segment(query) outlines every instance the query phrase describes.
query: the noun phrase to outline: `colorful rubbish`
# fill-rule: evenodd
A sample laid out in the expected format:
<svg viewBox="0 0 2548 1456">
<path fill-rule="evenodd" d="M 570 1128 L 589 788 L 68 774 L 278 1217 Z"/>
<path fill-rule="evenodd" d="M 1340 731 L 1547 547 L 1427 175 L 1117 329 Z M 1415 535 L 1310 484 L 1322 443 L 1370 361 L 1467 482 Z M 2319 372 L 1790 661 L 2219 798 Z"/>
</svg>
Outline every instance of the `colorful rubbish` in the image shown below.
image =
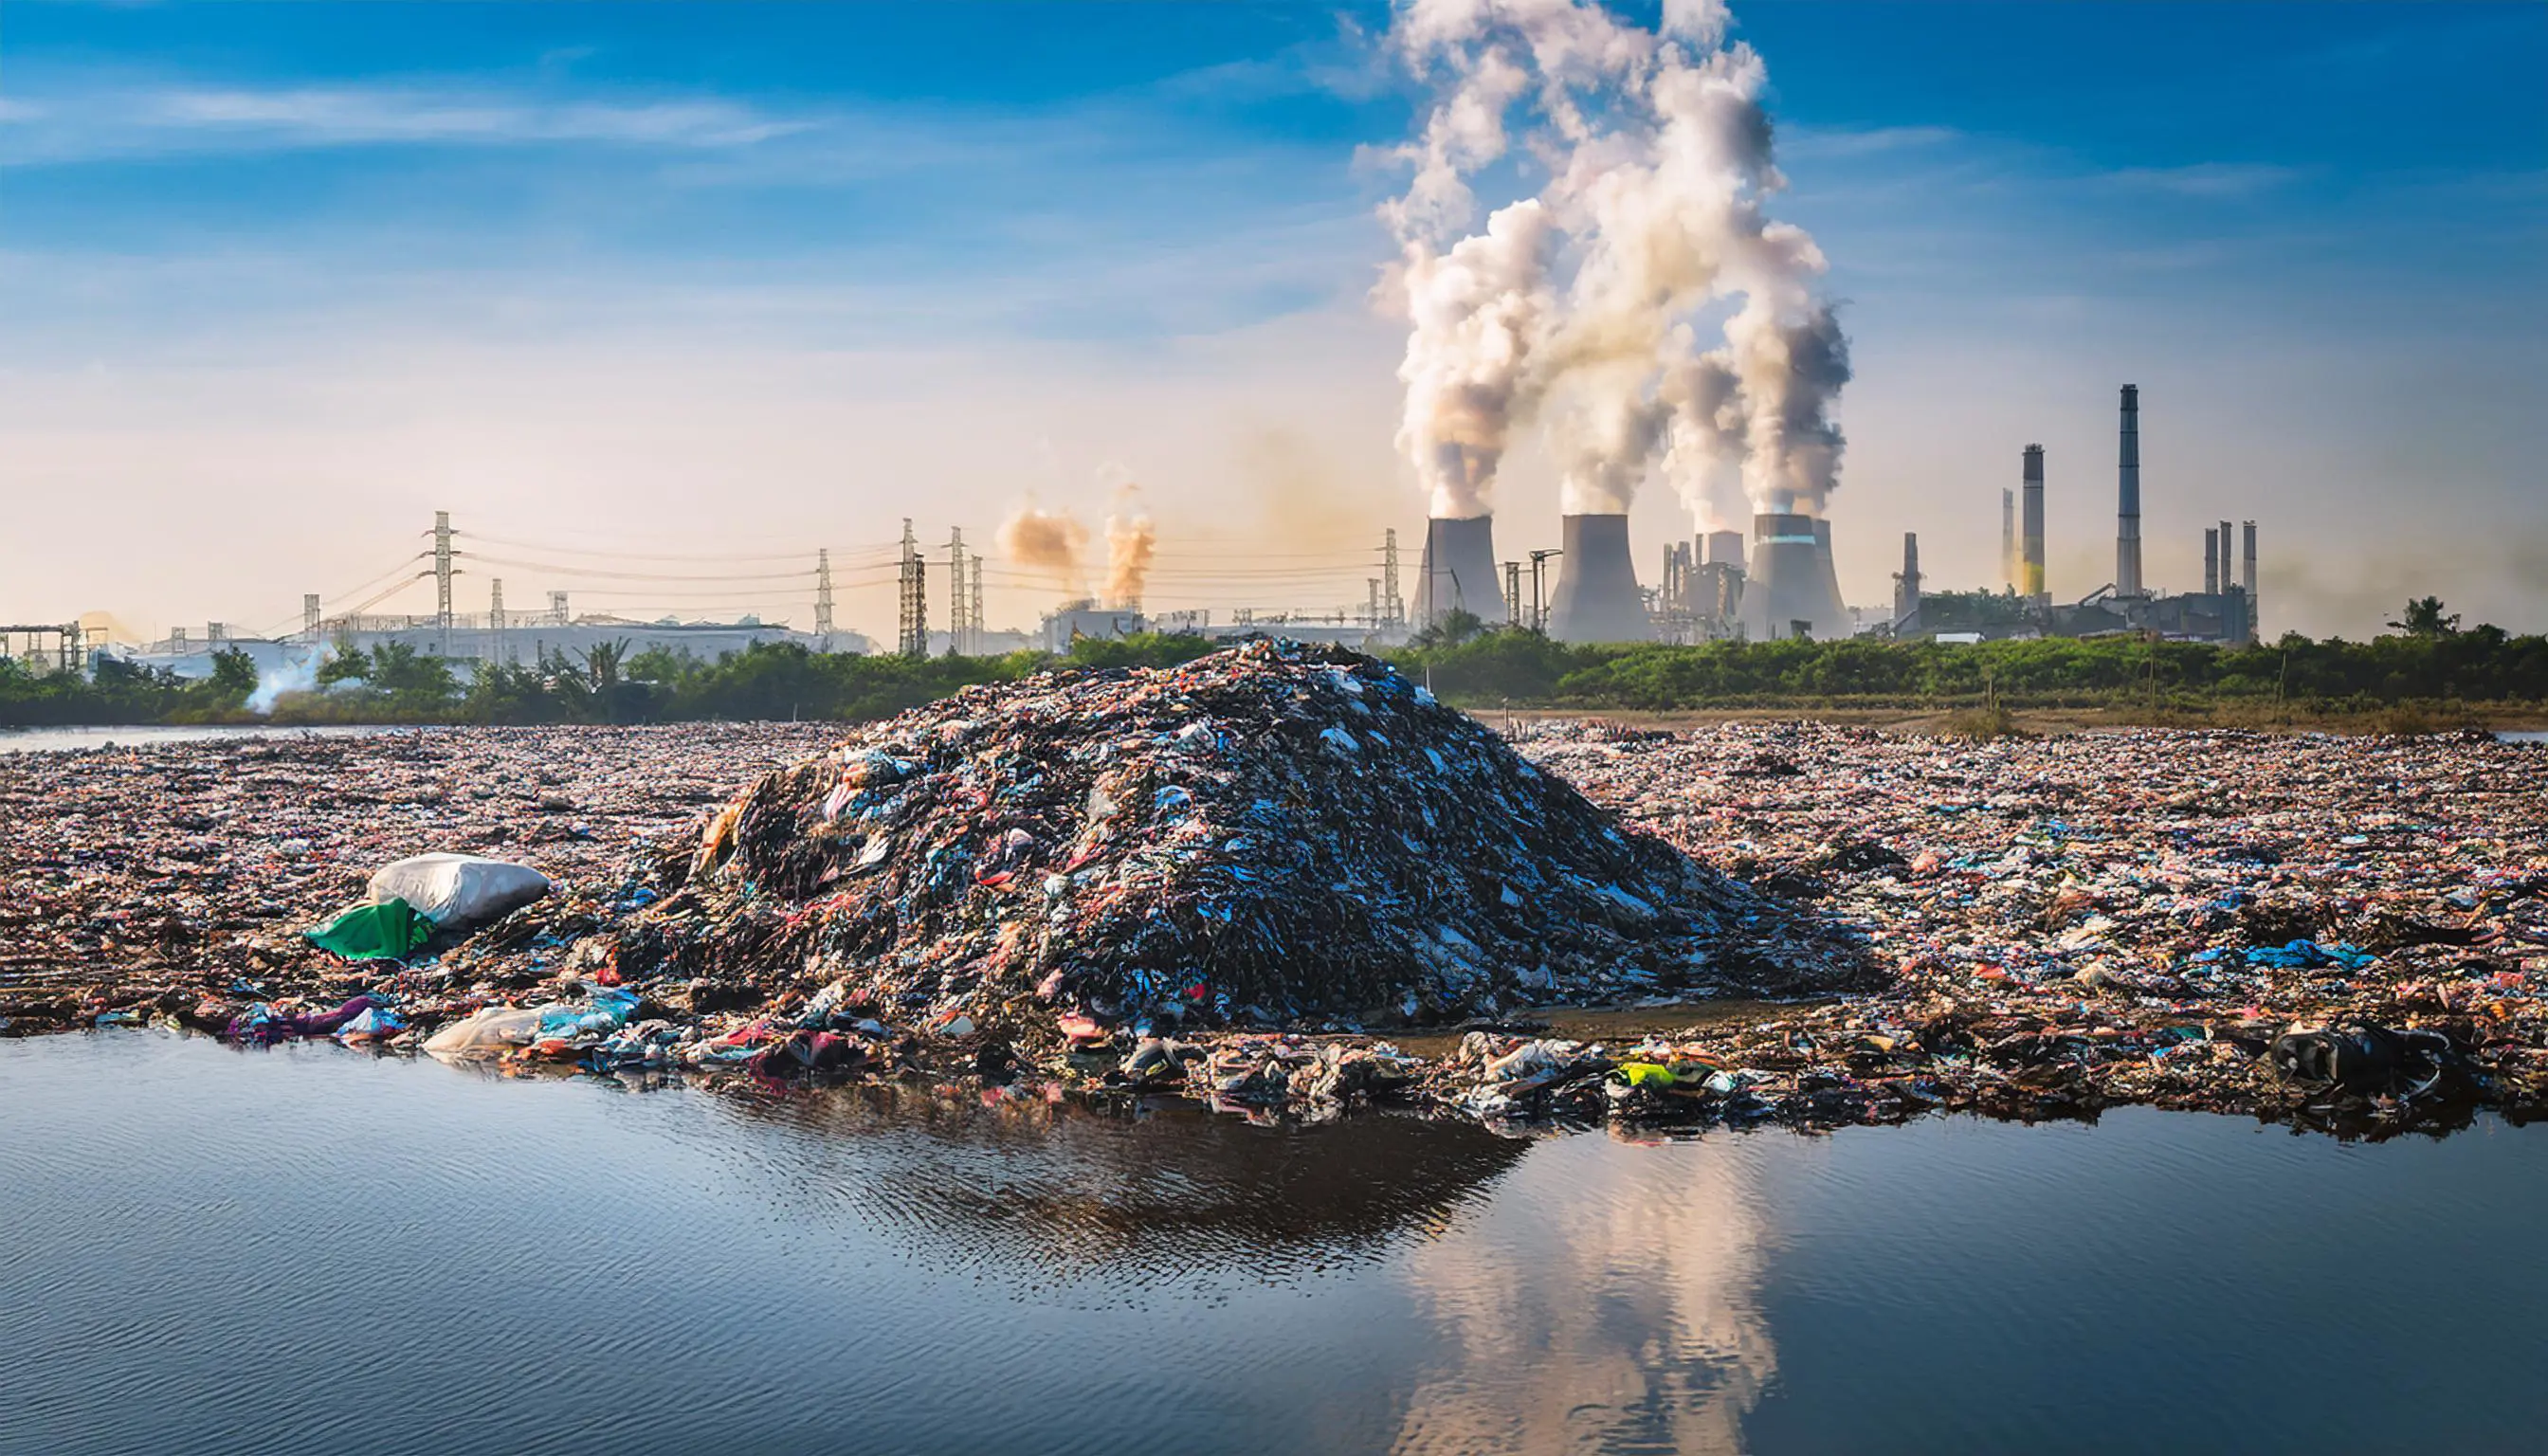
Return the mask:
<svg viewBox="0 0 2548 1456">
<path fill-rule="evenodd" d="M 1526 1005 L 1653 995 L 1785 995 L 1870 987 L 1876 980 L 1860 945 L 1617 823 L 1564 783 L 1534 771 L 1494 734 L 1380 663 L 1346 652 L 1259 642 L 1169 670 L 1073 673 L 972 689 L 861 732 L 838 750 L 769 775 L 711 821 L 663 898 L 612 932 L 623 976 L 705 975 L 768 996 L 825 983 L 853 966 L 873 1005 L 932 1009 L 931 1030 L 958 1038 L 981 1026 L 1033 1042 L 1062 1032 L 1085 1044 L 1103 1027 L 1267 1025 L 1313 1020 L 1442 1021 Z"/>
<path fill-rule="evenodd" d="M 431 921 L 415 912 L 406 900 L 394 898 L 357 904 L 345 909 L 324 926 L 304 933 L 308 940 L 321 949 L 349 960 L 403 959 L 425 948 L 435 931 Z"/>
<path fill-rule="evenodd" d="M 2370 1136 L 2548 1110 L 2548 794 L 2540 751 L 2474 738 L 2361 739 L 2143 731 L 1975 744 L 1808 724 L 1732 724 L 1678 733 L 1582 723 L 1519 724 L 1510 760 L 1466 719 L 1435 729 L 1424 694 L 1344 658 L 1264 650 L 1281 687 L 1211 688 L 1227 658 L 1178 674 L 1092 674 L 968 694 L 852 737 L 825 726 L 455 730 L 22 755 L 0 785 L 0 1035 L 143 1024 L 257 1040 L 307 1035 L 359 994 L 372 998 L 331 1034 L 399 1050 L 427 1046 L 619 1076 L 810 1082 L 863 1076 L 1046 1096 L 1184 1093 L 1249 1119 L 1320 1117 L 1398 1099 L 1502 1122 L 1620 1119 L 1824 1127 L 1955 1110 L 2016 1118 L 2086 1117 L 2124 1102 L 2212 1109 Z M 302 938 L 382 864 L 428 849 L 483 852 L 534 863 L 553 893 L 417 962 L 346 961 Z M 1676 997 L 1829 987 L 1820 1000 L 1700 1011 Z M 1654 881 L 1649 834 L 1697 864 L 1694 897 Z M 1572 785 L 1582 809 L 1552 810 L 1538 784 Z M 1668 982 L 1675 942 L 1708 954 Z M 1592 1015 L 1541 1008 L 1573 998 L 1624 1008 Z M 1840 971 L 1814 957 L 1832 946 L 1864 958 Z M 1292 957 L 1307 997 L 1278 1004 Z"/>
<path fill-rule="evenodd" d="M 382 867 L 369 878 L 368 891 L 375 901 L 403 900 L 441 930 L 462 933 L 547 896 L 551 884 L 545 875 L 527 865 L 473 855 L 434 853 L 407 858 Z"/>
</svg>

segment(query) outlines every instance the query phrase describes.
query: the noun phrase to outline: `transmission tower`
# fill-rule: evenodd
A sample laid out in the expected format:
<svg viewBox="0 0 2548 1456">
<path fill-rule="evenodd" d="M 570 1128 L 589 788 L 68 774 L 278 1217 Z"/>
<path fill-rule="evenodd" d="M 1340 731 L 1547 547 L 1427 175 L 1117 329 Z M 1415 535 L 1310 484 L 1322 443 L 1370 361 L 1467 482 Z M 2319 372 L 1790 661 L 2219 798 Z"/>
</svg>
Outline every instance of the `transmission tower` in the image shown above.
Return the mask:
<svg viewBox="0 0 2548 1456">
<path fill-rule="evenodd" d="M 454 574 L 452 536 L 449 511 L 437 510 L 435 514 L 434 539 L 434 571 L 437 589 L 437 656 L 449 657 L 453 617 L 452 578 Z"/>
<path fill-rule="evenodd" d="M 303 628 L 305 639 L 315 644 L 318 639 L 321 614 L 319 593 L 303 593 Z"/>
<path fill-rule="evenodd" d="M 1384 557 L 1384 570 L 1381 588 L 1381 604 L 1386 613 L 1382 626 L 1391 629 L 1403 628 L 1406 622 L 1404 602 L 1400 591 L 1400 567 L 1397 531 L 1393 527 L 1385 532 Z"/>
<path fill-rule="evenodd" d="M 924 564 L 910 518 L 903 518 L 899 603 L 899 652 L 907 658 L 925 658 L 927 642 Z"/>
<path fill-rule="evenodd" d="M 960 528 L 953 528 L 950 546 L 951 588 L 949 600 L 950 632 L 949 656 L 969 655 L 970 624 L 967 612 L 967 561 Z"/>
<path fill-rule="evenodd" d="M 814 630 L 828 651 L 834 629 L 834 604 L 833 584 L 828 548 L 818 549 L 817 589 L 814 610 Z"/>
<path fill-rule="evenodd" d="M 970 625 L 971 637 L 968 647 L 968 655 L 981 655 L 985 626 L 983 569 L 983 558 L 977 554 L 970 559 L 967 617 Z"/>
</svg>

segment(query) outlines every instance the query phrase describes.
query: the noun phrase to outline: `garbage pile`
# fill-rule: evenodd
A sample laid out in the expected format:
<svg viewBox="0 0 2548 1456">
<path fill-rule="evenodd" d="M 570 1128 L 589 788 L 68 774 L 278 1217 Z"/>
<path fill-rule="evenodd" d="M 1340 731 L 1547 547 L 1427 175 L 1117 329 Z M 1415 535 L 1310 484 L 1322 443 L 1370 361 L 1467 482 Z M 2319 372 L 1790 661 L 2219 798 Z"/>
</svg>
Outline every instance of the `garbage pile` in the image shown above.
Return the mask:
<svg viewBox="0 0 2548 1456">
<path fill-rule="evenodd" d="M 1483 1036 L 1431 1074 L 1439 1098 L 1487 1115 L 1663 1116 L 1822 1126 L 1962 1109 L 2012 1117 L 2080 1116 L 2122 1102 L 2249 1113 L 2355 1133 L 2455 1125 L 2483 1106 L 2525 1116 L 2548 1105 L 2548 754 L 2487 738 L 2357 739 L 2178 732 L 2094 733 L 1977 745 L 1813 724 L 1729 725 L 1680 734 L 1563 723 L 1532 728 L 1524 751 L 1629 820 L 1865 932 L 1898 977 L 1884 994 L 1607 1046 Z M 1528 1080 L 1507 1075 L 1513 1053 L 1531 1043 L 1560 1069 Z"/>
<path fill-rule="evenodd" d="M 972 689 L 859 732 L 832 752 L 767 775 L 705 826 L 692 854 L 663 871 L 664 899 L 606 933 L 608 963 L 624 981 L 662 987 L 666 1002 L 754 1006 L 830 987 L 844 1017 L 916 1024 L 949 1038 L 987 1033 L 1026 1047 L 1176 1028 L 1453 1022 L 1534 1005 L 1696 996 L 1781 997 L 1871 987 L 1878 978 L 1859 946 L 1632 830 L 1383 663 L 1346 651 L 1261 641 L 1169 669 L 1064 673 Z"/>
<path fill-rule="evenodd" d="M 2450 1128 L 2489 1108 L 2519 1119 L 2548 1105 L 2548 752 L 2480 738 L 2354 739 L 2146 731 L 1973 744 L 1798 723 L 1643 732 L 1591 723 L 1523 725 L 1509 746 L 1380 667 L 1347 655 L 1264 645 L 1157 673 L 1089 673 L 973 691 L 853 736 L 820 725 L 435 732 L 21 756 L 0 773 L 0 1036 L 145 1023 L 261 1044 L 298 1037 L 625 1080 L 903 1081 L 969 1099 L 1183 1096 L 1257 1121 L 1331 1117 L 1373 1101 L 1425 1106 L 1503 1128 L 1880 1124 L 1948 1109 L 2014 1118 L 2081 1117 L 2124 1102 L 2240 1113 L 2356 1136 Z M 432 882 L 374 873 L 402 858 L 463 849 L 536 868 L 549 894 L 385 959 L 344 959 L 305 938 L 352 897 L 436 900 Z"/>
<path fill-rule="evenodd" d="M 622 899 L 629 861 L 653 843 L 695 832 L 698 816 L 759 771 L 796 760 L 839 737 L 831 725 L 700 724 L 676 727 L 420 729 L 353 735 L 302 734 L 0 755 L 0 1037 L 161 1020 L 216 1034 L 259 1004 L 301 1015 L 331 1009 L 362 993 L 378 993 L 430 1022 L 446 999 L 483 995 L 444 974 L 452 935 L 439 935 L 392 959 L 353 964 L 307 939 L 351 901 L 436 895 L 433 879 L 375 888 L 381 867 L 417 856 L 463 851 L 528 864 L 556 883 L 548 911 L 604 919 Z"/>
</svg>

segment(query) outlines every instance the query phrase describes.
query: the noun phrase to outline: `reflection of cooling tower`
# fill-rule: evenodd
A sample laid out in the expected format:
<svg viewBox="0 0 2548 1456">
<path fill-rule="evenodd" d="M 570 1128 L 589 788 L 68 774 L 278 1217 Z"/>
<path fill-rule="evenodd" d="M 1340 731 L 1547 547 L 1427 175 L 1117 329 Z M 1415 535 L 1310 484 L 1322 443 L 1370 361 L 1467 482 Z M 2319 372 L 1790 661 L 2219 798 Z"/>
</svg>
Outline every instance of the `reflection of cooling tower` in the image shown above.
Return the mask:
<svg viewBox="0 0 2548 1456">
<path fill-rule="evenodd" d="M 1501 625 L 1507 620 L 1500 576 L 1496 570 L 1491 514 L 1462 519 L 1434 518 L 1428 521 L 1413 609 L 1414 620 L 1419 626 L 1432 625 L 1455 609 L 1468 611 L 1488 625 Z"/>
<path fill-rule="evenodd" d="M 1652 632 L 1630 556 L 1628 517 L 1624 514 L 1576 514 L 1563 517 L 1561 576 L 1550 611 L 1549 636 L 1568 642 L 1627 642 L 1651 640 Z"/>
<path fill-rule="evenodd" d="M 1747 637 L 1758 642 L 1794 637 L 1799 622 L 1817 639 L 1845 635 L 1846 623 L 1826 556 L 1828 526 L 1800 514 L 1773 513 L 1756 516 L 1752 559 L 1743 596 L 1742 619 Z"/>
</svg>

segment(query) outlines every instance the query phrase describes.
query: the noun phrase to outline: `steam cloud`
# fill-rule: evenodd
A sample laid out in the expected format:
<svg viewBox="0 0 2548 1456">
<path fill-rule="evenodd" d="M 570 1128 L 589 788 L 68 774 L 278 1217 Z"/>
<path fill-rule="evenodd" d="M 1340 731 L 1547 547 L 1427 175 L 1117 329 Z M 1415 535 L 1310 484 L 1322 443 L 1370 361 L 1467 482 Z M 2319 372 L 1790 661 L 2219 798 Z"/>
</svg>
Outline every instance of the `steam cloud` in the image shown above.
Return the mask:
<svg viewBox="0 0 2548 1456">
<path fill-rule="evenodd" d="M 1085 576 L 1081 557 L 1088 540 L 1087 527 L 1067 512 L 1043 510 L 1031 498 L 1020 504 L 1003 523 L 997 536 L 1003 553 L 1023 567 L 1051 572 L 1065 592 L 1080 592 Z"/>
<path fill-rule="evenodd" d="M 1822 514 L 1838 476 L 1843 439 L 1829 412 L 1850 373 L 1846 341 L 1816 286 L 1826 260 L 1804 230 L 1767 217 L 1766 200 L 1785 185 L 1774 164 L 1763 61 L 1748 46 L 1726 42 L 1727 15 L 1719 0 L 1668 0 L 1654 32 L 1620 20 L 1593 0 L 1403 0 L 1390 39 L 1402 60 L 1439 93 L 1419 137 L 1400 150 L 1414 172 L 1407 192 L 1382 210 L 1402 248 L 1391 278 L 1410 327 L 1400 376 L 1407 389 L 1399 440 L 1441 517 L 1482 515 L 1515 427 L 1542 426 L 1562 472 L 1566 510 L 1623 512 L 1649 470 L 1660 467 L 1703 526 L 1716 526 L 1736 506 Z M 1516 142 L 1548 176 L 1539 193 L 1497 209 L 1478 232 L 1472 180 L 1515 151 Z M 1721 345 L 1703 346 L 1700 315 L 1723 316 Z"/>
<path fill-rule="evenodd" d="M 1128 484 L 1118 491 L 1106 522 L 1108 553 L 1106 594 L 1110 603 L 1118 607 L 1138 608 L 1156 546 L 1155 525 L 1142 507 L 1138 488 Z"/>
</svg>

